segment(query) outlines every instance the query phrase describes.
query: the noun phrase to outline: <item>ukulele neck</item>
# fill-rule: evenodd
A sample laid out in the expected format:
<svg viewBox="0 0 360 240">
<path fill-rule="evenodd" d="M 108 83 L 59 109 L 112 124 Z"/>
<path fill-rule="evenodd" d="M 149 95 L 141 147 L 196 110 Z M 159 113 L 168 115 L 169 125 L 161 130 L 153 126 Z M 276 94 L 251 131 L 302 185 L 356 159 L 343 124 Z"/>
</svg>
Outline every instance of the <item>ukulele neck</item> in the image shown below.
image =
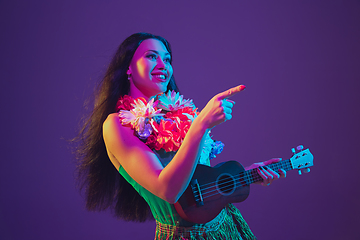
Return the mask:
<svg viewBox="0 0 360 240">
<path fill-rule="evenodd" d="M 263 180 L 261 176 L 258 174 L 257 169 L 259 168 L 254 168 L 256 169 L 252 169 L 245 171 L 244 176 L 244 180 L 246 181 L 246 185 L 249 185 L 256 182 L 261 181 Z M 284 169 L 282 170 L 288 171 L 293 169 L 290 159 L 286 160 L 285 160 L 274 163 L 267 165 L 267 166 L 273 170 L 273 171 L 278 172 L 279 169 Z"/>
</svg>

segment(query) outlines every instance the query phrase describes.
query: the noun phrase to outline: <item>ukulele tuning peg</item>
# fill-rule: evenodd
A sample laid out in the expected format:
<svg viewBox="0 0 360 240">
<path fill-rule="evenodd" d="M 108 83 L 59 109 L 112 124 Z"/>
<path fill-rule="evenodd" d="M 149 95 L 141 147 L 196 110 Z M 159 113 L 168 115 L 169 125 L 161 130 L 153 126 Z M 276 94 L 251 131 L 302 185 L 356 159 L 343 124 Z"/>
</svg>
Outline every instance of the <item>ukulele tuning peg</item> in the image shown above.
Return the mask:
<svg viewBox="0 0 360 240">
<path fill-rule="evenodd" d="M 298 170 L 299 175 L 302 175 L 304 173 L 309 173 L 310 172 L 310 168 L 304 168 L 306 169 L 302 169 Z"/>
<path fill-rule="evenodd" d="M 298 145 L 296 148 L 292 148 L 291 150 L 293 154 L 295 154 L 302 151 L 304 149 L 303 145 Z"/>
<path fill-rule="evenodd" d="M 302 151 L 304 147 L 302 146 L 304 145 L 299 145 L 295 148 L 297 149 L 295 150 Z"/>
</svg>

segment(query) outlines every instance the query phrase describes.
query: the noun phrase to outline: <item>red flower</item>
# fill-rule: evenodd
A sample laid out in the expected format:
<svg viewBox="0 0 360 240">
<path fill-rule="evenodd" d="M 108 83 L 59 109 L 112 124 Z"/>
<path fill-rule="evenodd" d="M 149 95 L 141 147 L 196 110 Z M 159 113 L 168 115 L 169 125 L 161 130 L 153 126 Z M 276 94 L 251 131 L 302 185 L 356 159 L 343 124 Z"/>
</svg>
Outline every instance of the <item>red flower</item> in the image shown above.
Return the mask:
<svg viewBox="0 0 360 240">
<path fill-rule="evenodd" d="M 147 139 L 146 143 L 145 143 L 150 149 L 154 149 L 156 146 L 157 140 L 157 136 L 155 134 L 151 134 Z"/>
<path fill-rule="evenodd" d="M 166 152 L 175 151 L 180 147 L 180 135 L 177 131 L 176 125 L 173 121 L 169 121 L 161 120 L 159 125 L 154 121 L 151 123 L 156 133 L 157 138 L 157 142 L 155 145 L 155 149 L 159 151 L 162 147 Z"/>
<path fill-rule="evenodd" d="M 185 115 L 183 113 L 191 115 L 193 117 L 195 116 L 196 110 L 196 109 L 194 110 L 190 107 L 184 107 L 186 108 L 182 108 L 175 111 L 169 112 L 166 113 L 165 118 L 173 119 L 174 120 L 178 117 L 180 120 L 185 121 L 190 119 Z"/>
<path fill-rule="evenodd" d="M 118 111 L 122 125 L 127 125 L 135 129 L 135 131 L 139 131 L 138 127 L 146 122 L 151 124 L 153 131 L 146 140 L 145 144 L 151 149 L 159 150 L 163 148 L 166 152 L 177 151 L 181 145 L 190 127 L 193 120 L 198 113 L 191 101 L 187 100 L 188 101 L 181 104 L 176 102 L 179 106 L 175 107 L 168 103 L 164 105 L 169 107 L 162 110 L 167 114 L 161 114 L 157 107 L 157 102 L 152 99 L 149 107 L 146 100 L 140 97 L 135 99 L 127 95 L 125 95 L 120 97 L 116 105 L 116 111 Z"/>
<path fill-rule="evenodd" d="M 129 110 L 133 109 L 133 106 L 130 105 L 134 103 L 134 99 L 131 96 L 125 95 L 121 97 L 120 97 L 116 105 L 116 112 L 118 112 L 120 110 L 125 110 L 129 111 Z"/>
<path fill-rule="evenodd" d="M 181 138 L 181 140 L 180 145 L 182 142 L 182 141 L 185 137 L 191 125 L 191 121 L 187 120 L 189 121 L 182 121 L 178 119 L 176 119 L 176 123 L 177 131 L 179 134 L 179 138 Z"/>
</svg>

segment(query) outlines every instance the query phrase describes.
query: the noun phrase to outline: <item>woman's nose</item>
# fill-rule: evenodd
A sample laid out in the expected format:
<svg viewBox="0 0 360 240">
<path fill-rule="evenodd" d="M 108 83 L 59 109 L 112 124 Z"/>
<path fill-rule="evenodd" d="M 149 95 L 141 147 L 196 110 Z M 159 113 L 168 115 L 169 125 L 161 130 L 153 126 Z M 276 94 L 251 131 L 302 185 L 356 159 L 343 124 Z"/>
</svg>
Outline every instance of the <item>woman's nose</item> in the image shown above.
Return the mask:
<svg viewBox="0 0 360 240">
<path fill-rule="evenodd" d="M 166 65 L 163 60 L 159 57 L 157 63 L 157 67 L 161 69 L 165 69 Z"/>
</svg>

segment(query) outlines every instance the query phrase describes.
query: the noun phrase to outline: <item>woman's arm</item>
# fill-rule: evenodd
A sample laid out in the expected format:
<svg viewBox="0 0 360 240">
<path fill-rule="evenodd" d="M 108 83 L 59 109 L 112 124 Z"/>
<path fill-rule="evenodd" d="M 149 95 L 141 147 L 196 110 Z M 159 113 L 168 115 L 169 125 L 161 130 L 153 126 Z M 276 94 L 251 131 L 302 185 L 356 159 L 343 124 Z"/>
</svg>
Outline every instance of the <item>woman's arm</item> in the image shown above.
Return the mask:
<svg viewBox="0 0 360 240">
<path fill-rule="evenodd" d="M 107 148 L 109 156 L 113 163 L 117 168 L 121 165 L 125 170 L 135 181 L 155 195 L 171 203 L 175 203 L 187 186 L 188 181 L 191 177 L 196 165 L 196 161 L 204 140 L 206 129 L 198 128 L 195 123 L 189 129 L 188 134 L 185 138 L 183 143 L 171 162 L 164 168 L 156 155 L 140 140 L 134 135 L 134 131 L 128 127 L 122 126 L 119 120 L 118 114 L 110 114 L 103 125 L 103 133 L 105 144 Z"/>
<path fill-rule="evenodd" d="M 227 120 L 231 119 L 231 115 L 233 103 L 226 99 L 244 89 L 244 86 L 240 85 L 217 95 L 211 99 L 192 124 L 181 146 L 170 163 L 164 168 L 157 157 L 144 143 L 134 136 L 132 129 L 122 126 L 118 118 L 118 114 L 111 114 L 105 121 L 103 125 L 103 133 L 105 144 L 107 148 L 109 156 L 116 168 L 121 165 L 125 170 L 136 182 L 155 195 L 170 203 L 175 203 L 186 188 L 194 172 L 205 138 L 205 133 L 215 126 Z"/>
</svg>

